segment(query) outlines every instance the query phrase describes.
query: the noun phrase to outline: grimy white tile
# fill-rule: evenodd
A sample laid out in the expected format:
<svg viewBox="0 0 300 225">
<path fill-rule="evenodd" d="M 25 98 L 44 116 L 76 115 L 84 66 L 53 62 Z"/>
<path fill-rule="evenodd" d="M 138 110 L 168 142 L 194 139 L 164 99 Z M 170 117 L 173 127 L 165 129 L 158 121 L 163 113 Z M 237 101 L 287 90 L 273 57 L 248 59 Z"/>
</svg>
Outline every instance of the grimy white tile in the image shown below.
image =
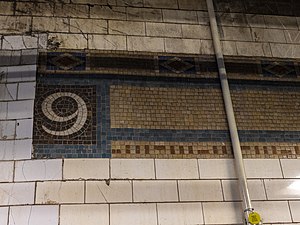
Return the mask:
<svg viewBox="0 0 300 225">
<path fill-rule="evenodd" d="M 239 191 L 238 181 L 236 180 L 222 180 L 222 185 L 225 201 L 234 201 L 241 200 L 240 194 Z M 263 180 L 249 180 L 248 178 L 248 185 L 250 197 L 253 200 L 266 200 L 266 196 L 264 187 Z"/>
<path fill-rule="evenodd" d="M 242 218 L 242 204 L 239 202 L 204 202 L 203 205 L 204 223 L 207 224 L 242 224 L 243 219 Z"/>
<path fill-rule="evenodd" d="M 16 127 L 16 139 L 31 139 L 33 134 L 33 119 L 20 119 L 22 120 L 17 120 Z"/>
<path fill-rule="evenodd" d="M 110 207 L 110 225 L 129 225 L 127 224 L 134 225 L 157 225 L 157 219 L 156 206 L 153 202 L 149 204 L 111 204 Z"/>
<path fill-rule="evenodd" d="M 29 204 L 33 204 L 34 202 L 34 194 L 35 184 L 36 183 L 33 182 L 29 183 L 0 183 L 0 205 L 14 205 Z"/>
<path fill-rule="evenodd" d="M 300 178 L 300 159 L 280 159 L 282 170 L 284 178 Z"/>
<path fill-rule="evenodd" d="M 154 163 L 154 159 L 111 159 L 111 178 L 114 179 L 155 179 Z"/>
<path fill-rule="evenodd" d="M 64 162 L 64 179 L 108 179 L 109 177 L 109 159 L 65 159 Z"/>
<path fill-rule="evenodd" d="M 178 197 L 177 184 L 175 180 L 163 181 L 165 180 L 157 180 L 153 181 L 149 180 L 151 181 L 133 181 L 133 198 L 134 202 L 171 202 L 178 201 Z"/>
<path fill-rule="evenodd" d="M 9 208 L 7 207 L 0 207 L 0 225 L 7 225 L 8 223 L 8 212 Z"/>
<path fill-rule="evenodd" d="M 247 177 L 250 178 L 283 178 L 279 160 L 277 159 L 244 159 L 245 168 Z"/>
<path fill-rule="evenodd" d="M 223 197 L 222 193 L 221 182 L 218 180 L 179 180 L 178 183 L 179 193 L 179 197 L 181 202 L 188 201 L 186 202 L 195 201 L 223 201 Z"/>
<path fill-rule="evenodd" d="M 253 205 L 254 209 L 262 215 L 263 222 L 266 223 L 287 223 L 292 222 L 289 208 L 288 203 L 287 201 L 259 201 L 257 202 L 253 201 Z"/>
<path fill-rule="evenodd" d="M 300 201 L 289 201 L 290 211 L 291 209 L 292 221 L 295 222 L 300 222 Z"/>
<path fill-rule="evenodd" d="M 36 82 L 26 82 L 24 83 L 19 83 L 18 90 L 18 100 L 27 99 L 34 99 L 35 97 L 35 90 Z"/>
<path fill-rule="evenodd" d="M 204 224 L 203 218 L 203 214 L 202 210 L 201 203 L 158 203 L 157 205 L 158 219 L 158 223 L 161 225 L 173 225 L 192 224 Z"/>
<path fill-rule="evenodd" d="M 39 224 L 48 225 L 58 225 L 59 212 L 59 206 L 53 206 L 47 205 L 49 206 L 15 206 L 10 208 L 9 223 L 9 225 L 41 225 Z"/>
<path fill-rule="evenodd" d="M 156 173 L 157 179 L 199 179 L 199 177 L 197 165 L 197 160 L 195 159 L 156 159 L 155 161 L 156 169 Z"/>
<path fill-rule="evenodd" d="M 14 139 L 16 136 L 16 121 L 12 120 L 9 120 L 5 121 L 0 121 L 0 138 L 1 140 Z"/>
<path fill-rule="evenodd" d="M 124 202 L 131 203 L 132 201 L 132 182 L 128 180 L 119 180 L 117 181 L 112 180 L 108 181 L 87 181 L 86 184 L 86 203 L 119 203 Z"/>
<path fill-rule="evenodd" d="M 107 204 L 93 205 L 86 204 L 84 205 L 62 205 L 60 211 L 60 225 L 80 225 L 84 224 L 93 225 L 109 225 L 109 209 Z"/>
<path fill-rule="evenodd" d="M 266 190 L 268 200 L 280 200 L 299 199 L 300 201 L 300 180 L 298 179 L 266 179 L 265 181 L 264 179 Z"/>
<path fill-rule="evenodd" d="M 9 161 L 5 162 L 0 162 L 0 182 L 12 182 L 13 178 L 13 172 L 14 170 L 13 171 L 14 164 L 13 166 L 14 162 L 12 161 Z"/>
<path fill-rule="evenodd" d="M 49 204 L 70 203 L 84 203 L 84 182 L 82 181 L 68 181 L 64 182 L 58 181 L 48 181 L 44 182 L 39 182 L 37 183 L 36 192 L 36 203 L 39 204 Z"/>
<path fill-rule="evenodd" d="M 41 180 L 39 181 L 52 180 L 62 180 L 62 160 L 60 159 L 50 159 L 46 160 L 32 160 L 20 161 L 16 161 L 15 166 L 15 176 L 14 181 L 36 181 Z"/>
<path fill-rule="evenodd" d="M 32 149 L 32 139 L 28 139 L 24 140 L 0 140 L 0 160 L 16 160 L 27 159 L 31 159 Z"/>
<path fill-rule="evenodd" d="M 199 159 L 198 162 L 199 163 L 200 179 L 221 179 L 236 178 L 236 175 L 234 165 L 234 161 L 231 159 Z"/>
<path fill-rule="evenodd" d="M 34 100 L 24 100 L 22 101 L 14 101 L 8 102 L 8 108 L 7 119 L 24 119 L 33 118 L 33 114 Z"/>
</svg>

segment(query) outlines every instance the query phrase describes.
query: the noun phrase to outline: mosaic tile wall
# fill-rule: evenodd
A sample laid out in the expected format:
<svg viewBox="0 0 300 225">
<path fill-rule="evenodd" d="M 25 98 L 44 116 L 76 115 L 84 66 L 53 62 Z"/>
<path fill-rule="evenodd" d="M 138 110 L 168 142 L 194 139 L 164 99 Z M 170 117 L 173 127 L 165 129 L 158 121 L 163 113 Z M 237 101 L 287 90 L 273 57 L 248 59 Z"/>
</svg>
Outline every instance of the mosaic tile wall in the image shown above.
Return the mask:
<svg viewBox="0 0 300 225">
<path fill-rule="evenodd" d="M 102 54 L 62 53 L 45 53 L 41 58 L 44 63 L 40 64 L 35 105 L 34 154 L 36 158 L 84 157 L 121 158 L 232 158 L 232 153 L 229 135 L 219 81 L 216 72 L 216 64 L 212 58 L 198 58 L 194 56 L 120 55 L 114 56 L 110 53 L 102 52 Z M 296 158 L 300 156 L 300 120 L 298 116 L 300 104 L 299 61 L 278 62 L 254 59 L 240 59 L 226 58 L 229 75 L 229 80 L 244 158 Z"/>
</svg>

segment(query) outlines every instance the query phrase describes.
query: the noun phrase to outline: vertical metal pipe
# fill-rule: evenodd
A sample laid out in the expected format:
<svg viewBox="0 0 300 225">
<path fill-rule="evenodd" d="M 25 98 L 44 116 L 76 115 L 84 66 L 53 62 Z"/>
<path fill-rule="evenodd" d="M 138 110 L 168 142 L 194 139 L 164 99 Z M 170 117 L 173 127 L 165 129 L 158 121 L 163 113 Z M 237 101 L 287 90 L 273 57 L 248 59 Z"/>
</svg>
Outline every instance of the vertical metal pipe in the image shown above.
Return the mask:
<svg viewBox="0 0 300 225">
<path fill-rule="evenodd" d="M 211 30 L 214 47 L 217 61 L 222 91 L 225 107 L 228 122 L 233 150 L 235 159 L 235 166 L 239 182 L 239 186 L 241 197 L 243 202 L 245 221 L 248 221 L 248 214 L 253 211 L 251 200 L 249 194 L 247 182 L 240 144 L 236 123 L 230 93 L 227 77 L 221 45 L 214 9 L 214 6 L 212 0 L 206 0 L 207 4 Z"/>
</svg>

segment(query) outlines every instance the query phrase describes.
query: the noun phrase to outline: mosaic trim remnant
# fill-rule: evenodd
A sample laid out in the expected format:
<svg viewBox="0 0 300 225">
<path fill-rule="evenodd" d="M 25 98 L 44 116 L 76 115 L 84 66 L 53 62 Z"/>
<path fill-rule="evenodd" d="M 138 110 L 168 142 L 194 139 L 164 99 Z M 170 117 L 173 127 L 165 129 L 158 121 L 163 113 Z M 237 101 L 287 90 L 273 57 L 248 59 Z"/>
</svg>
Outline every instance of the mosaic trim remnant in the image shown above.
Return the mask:
<svg viewBox="0 0 300 225">
<path fill-rule="evenodd" d="M 232 153 L 219 80 L 217 76 L 216 64 L 213 58 L 188 55 L 150 55 L 102 53 L 51 52 L 42 55 L 41 60 L 49 64 L 40 64 L 36 92 L 34 128 L 34 158 L 108 158 L 112 157 L 123 158 L 232 158 Z M 244 158 L 295 158 L 300 157 L 299 103 L 300 103 L 299 61 L 274 61 L 268 60 L 227 58 L 226 62 L 229 73 L 229 81 Z"/>
<path fill-rule="evenodd" d="M 67 74 L 72 71 L 73 73 L 102 74 L 108 75 L 109 74 L 128 76 L 171 77 L 192 78 L 196 79 L 203 78 L 217 78 L 217 64 L 213 56 L 185 55 L 178 55 L 170 54 L 165 56 L 159 55 L 147 55 L 128 53 L 117 53 L 113 54 L 110 52 L 89 53 L 81 52 L 49 52 L 42 53 L 40 62 L 39 71 L 49 73 L 56 73 L 58 72 Z M 295 60 L 285 61 L 278 61 L 263 59 L 224 57 L 229 79 L 273 80 L 275 78 L 282 81 L 293 80 L 299 81 L 300 73 L 300 62 Z"/>
<path fill-rule="evenodd" d="M 94 86 L 78 86 L 42 85 L 37 85 L 36 94 L 34 127 L 34 139 L 33 143 L 35 147 L 35 155 L 38 157 L 46 156 L 48 152 L 44 152 L 42 146 L 49 145 L 61 145 L 70 146 L 68 152 L 65 147 L 66 157 L 68 154 L 72 155 L 72 150 L 74 147 L 82 145 L 87 149 L 93 149 L 90 147 L 96 144 L 96 113 L 94 110 L 96 102 L 96 91 Z"/>
</svg>

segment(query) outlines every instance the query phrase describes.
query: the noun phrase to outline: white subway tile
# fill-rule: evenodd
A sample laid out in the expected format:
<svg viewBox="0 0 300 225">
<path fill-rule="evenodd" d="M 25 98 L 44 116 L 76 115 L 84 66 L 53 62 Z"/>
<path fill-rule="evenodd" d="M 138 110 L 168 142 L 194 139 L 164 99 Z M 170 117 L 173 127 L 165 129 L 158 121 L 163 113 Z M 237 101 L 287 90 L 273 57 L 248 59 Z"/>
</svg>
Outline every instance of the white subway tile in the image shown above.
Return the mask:
<svg viewBox="0 0 300 225">
<path fill-rule="evenodd" d="M 7 140 L 0 141 L 0 160 L 12 160 L 29 159 L 31 158 L 32 150 L 32 139 L 28 139 L 26 140 Z"/>
<path fill-rule="evenodd" d="M 14 139 L 16 134 L 15 135 L 16 131 L 16 122 L 14 121 L 0 121 L 0 139 L 4 140 L 9 139 Z"/>
<path fill-rule="evenodd" d="M 16 138 L 19 139 L 32 138 L 33 128 L 33 119 L 26 119 L 22 120 L 17 120 L 16 131 Z"/>
<path fill-rule="evenodd" d="M 280 159 L 281 164 L 284 178 L 300 178 L 300 159 Z"/>
<path fill-rule="evenodd" d="M 180 180 L 179 182 L 178 180 L 179 195 L 180 201 L 223 201 L 221 182 L 218 180 Z"/>
<path fill-rule="evenodd" d="M 24 65 L 22 66 L 13 66 L 7 67 L 7 75 L 6 79 L 8 83 L 13 82 L 33 81 L 37 80 L 36 79 L 36 75 L 37 67 L 36 65 Z"/>
<path fill-rule="evenodd" d="M 199 159 L 198 162 L 199 163 L 200 179 L 219 179 L 236 178 L 236 175 L 234 165 L 234 161 L 231 159 Z"/>
<path fill-rule="evenodd" d="M 60 225 L 80 225 L 84 224 L 93 225 L 109 225 L 109 214 L 108 205 L 100 204 L 102 205 L 91 205 L 85 204 L 87 205 L 63 205 L 61 206 L 60 217 Z"/>
<path fill-rule="evenodd" d="M 5 36 L 3 40 L 2 48 L 4 49 L 13 50 L 26 49 L 37 48 L 37 39 L 36 37 L 28 36 L 23 36 L 20 35 L 16 36 Z"/>
<path fill-rule="evenodd" d="M 131 181 L 116 181 L 113 180 L 109 181 L 87 181 L 86 184 L 86 203 L 109 203 L 128 202 L 132 202 L 132 186 Z"/>
<path fill-rule="evenodd" d="M 156 169 L 156 173 L 157 179 L 199 179 L 197 160 L 195 159 L 156 159 L 155 161 Z"/>
<path fill-rule="evenodd" d="M 65 159 L 64 162 L 64 179 L 108 179 L 109 177 L 109 159 Z"/>
<path fill-rule="evenodd" d="M 296 199 L 300 199 L 300 180 L 298 179 L 272 179 L 268 180 L 264 180 L 267 194 L 267 198 L 270 200 L 281 200 Z"/>
<path fill-rule="evenodd" d="M 300 222 L 300 201 L 290 201 L 289 204 L 292 217 L 293 222 Z"/>
<path fill-rule="evenodd" d="M 164 52 L 164 42 L 163 38 L 149 37 L 144 37 L 128 36 L 127 39 L 127 50 L 130 51 L 140 51 L 159 52 Z"/>
<path fill-rule="evenodd" d="M 178 39 L 172 38 L 165 38 L 164 40 L 165 44 L 165 48 L 166 52 L 171 53 L 179 53 L 196 54 L 200 54 L 201 52 L 201 44 L 200 40 L 196 39 L 184 39 L 176 38 Z"/>
<path fill-rule="evenodd" d="M 203 203 L 203 208 L 204 220 L 205 224 L 242 224 L 243 219 L 242 218 L 243 212 L 242 208 L 242 204 L 239 202 L 207 202 Z"/>
<path fill-rule="evenodd" d="M 279 160 L 277 159 L 244 159 L 244 162 L 246 174 L 247 178 L 283 178 L 282 174 Z"/>
<path fill-rule="evenodd" d="M 151 225 L 157 225 L 157 221 L 156 206 L 155 204 L 114 204 L 110 205 L 110 225 L 146 225 L 144 224 Z"/>
<path fill-rule="evenodd" d="M 39 204 L 48 204 L 69 203 L 83 203 L 84 201 L 84 182 L 82 181 L 70 181 L 64 182 L 55 181 L 51 182 L 38 182 L 37 184 L 36 197 L 36 203 Z"/>
<path fill-rule="evenodd" d="M 59 212 L 58 206 L 19 206 L 15 207 L 11 207 L 10 211 L 9 220 L 9 225 L 42 225 L 40 224 L 47 225 L 58 225 L 58 210 Z"/>
<path fill-rule="evenodd" d="M 241 200 L 239 189 L 238 182 L 237 180 L 222 180 L 222 184 L 225 201 L 234 201 Z M 261 180 L 248 180 L 248 186 L 250 198 L 253 200 L 266 200 L 266 196 L 263 181 Z"/>
<path fill-rule="evenodd" d="M 18 84 L 16 83 L 11 84 L 7 83 L 9 84 L 0 84 L 0 101 L 7 101 L 16 100 L 17 95 L 17 91 L 18 87 L 17 89 Z"/>
<path fill-rule="evenodd" d="M 288 205 L 288 202 L 284 201 L 263 201 L 259 202 L 252 202 L 255 210 L 256 211 L 261 215 L 264 223 L 282 223 L 291 222 L 291 216 Z"/>
<path fill-rule="evenodd" d="M 10 208 L 6 207 L 0 207 L 0 225 L 7 225 L 8 223 L 8 209 Z"/>
<path fill-rule="evenodd" d="M 178 201 L 178 196 L 177 185 L 176 181 L 160 181 L 157 180 L 153 181 L 133 181 L 133 198 L 134 202 L 169 202 Z"/>
<path fill-rule="evenodd" d="M 14 172 L 13 168 L 14 164 L 11 160 L 10 162 L 0 162 L 0 182 L 12 182 L 13 178 L 13 170 Z"/>
<path fill-rule="evenodd" d="M 111 159 L 111 178 L 114 179 L 155 179 L 154 164 L 154 160 L 152 159 Z"/>
<path fill-rule="evenodd" d="M 203 214 L 202 210 L 201 203 L 158 203 L 157 205 L 158 217 L 158 224 L 163 225 L 174 225 L 193 224 L 203 224 Z"/>
<path fill-rule="evenodd" d="M 12 205 L 29 204 L 33 204 L 34 202 L 34 194 L 35 184 L 33 183 L 0 183 L 0 205 Z"/>
<path fill-rule="evenodd" d="M 14 180 L 17 181 L 22 181 L 53 180 L 61 180 L 62 178 L 62 160 L 60 159 L 55 159 L 53 160 L 35 160 L 17 161 L 15 165 L 15 176 Z"/>
<path fill-rule="evenodd" d="M 126 50 L 126 36 L 116 35 L 89 35 L 89 39 L 88 41 L 90 50 L 91 49 L 110 50 Z"/>
<path fill-rule="evenodd" d="M 8 102 L 8 108 L 7 119 L 20 119 L 33 118 L 33 112 L 34 104 L 34 100 L 26 100 L 22 101 L 16 101 Z"/>
<path fill-rule="evenodd" d="M 19 83 L 18 92 L 18 98 L 19 100 L 26 99 L 34 99 L 35 97 L 35 92 L 36 82 L 28 82 L 24 83 Z"/>
<path fill-rule="evenodd" d="M 0 102 L 0 120 L 6 120 L 7 118 L 8 104 L 8 102 Z"/>
</svg>

